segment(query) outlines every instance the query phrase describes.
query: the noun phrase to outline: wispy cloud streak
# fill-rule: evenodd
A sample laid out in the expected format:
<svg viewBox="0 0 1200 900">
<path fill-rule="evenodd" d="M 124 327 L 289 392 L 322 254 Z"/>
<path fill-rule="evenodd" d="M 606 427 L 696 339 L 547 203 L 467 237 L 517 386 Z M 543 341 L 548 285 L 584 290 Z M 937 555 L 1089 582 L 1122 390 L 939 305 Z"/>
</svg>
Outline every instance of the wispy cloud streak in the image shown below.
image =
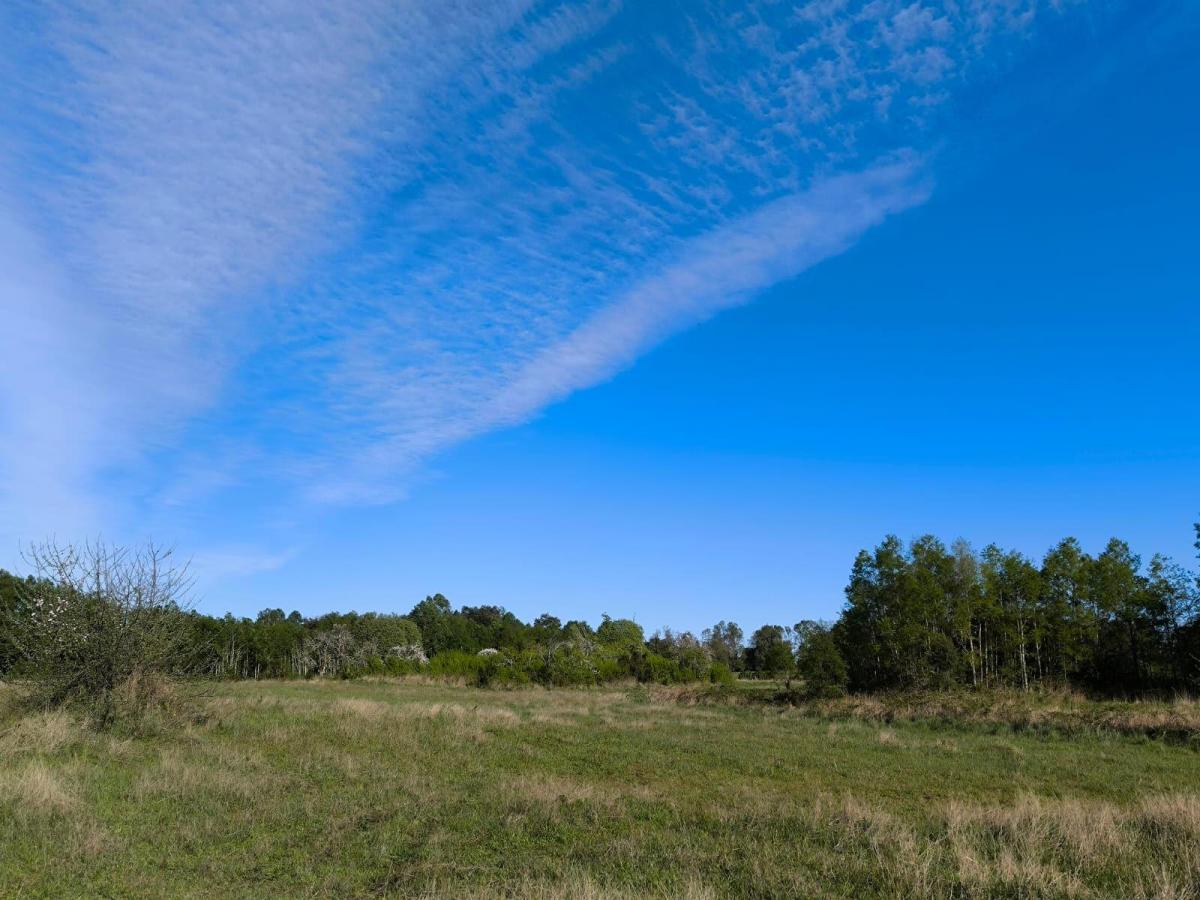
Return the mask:
<svg viewBox="0 0 1200 900">
<path fill-rule="evenodd" d="M 868 228 L 925 199 L 931 175 L 919 162 L 964 83 L 995 77 L 1055 3 L 1023 0 L 622 3 L 618 0 L 293 3 L 252 4 L 15 4 L 4 11 L 0 146 L 9 176 L 3 187 L 3 299 L 10 323 L 3 389 L 0 508 L 19 529 L 34 528 L 28 484 L 53 495 L 60 519 L 112 516 L 116 507 L 153 513 L 199 503 L 200 489 L 357 502 L 396 497 L 416 465 L 458 441 L 533 417 L 546 406 L 615 373 L 663 338 L 849 247 Z"/>
<path fill-rule="evenodd" d="M 777 199 L 748 215 L 683 244 L 679 256 L 605 305 L 567 335 L 534 354 L 505 376 L 493 371 L 470 403 L 461 391 L 452 413 L 439 419 L 432 414 L 420 430 L 404 429 L 353 458 L 355 481 L 326 481 L 319 486 L 320 496 L 329 499 L 366 501 L 379 500 L 381 488 L 397 469 L 403 470 L 439 449 L 492 429 L 526 421 L 546 406 L 612 376 L 671 333 L 747 301 L 758 290 L 799 273 L 846 248 L 864 232 L 887 217 L 924 201 L 929 186 L 916 161 L 907 159 L 824 180 L 807 191 Z"/>
</svg>

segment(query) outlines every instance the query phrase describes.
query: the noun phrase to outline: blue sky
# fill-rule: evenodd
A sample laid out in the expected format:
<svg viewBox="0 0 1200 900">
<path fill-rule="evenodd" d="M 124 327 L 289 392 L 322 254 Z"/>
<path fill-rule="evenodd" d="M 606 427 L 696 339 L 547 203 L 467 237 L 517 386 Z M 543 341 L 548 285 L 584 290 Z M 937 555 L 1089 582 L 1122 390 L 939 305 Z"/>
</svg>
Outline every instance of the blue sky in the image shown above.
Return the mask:
<svg viewBox="0 0 1200 900">
<path fill-rule="evenodd" d="M 595 620 L 603 612 L 693 629 L 733 616 L 745 626 L 835 615 L 852 555 L 890 532 L 998 542 L 1037 555 L 1069 533 L 1096 550 L 1112 533 L 1186 561 L 1200 501 L 1198 118 L 1200 15 L 1193 4 L 997 0 L 768 3 L 461 2 L 8 5 L 0 24 L 0 565 L 20 568 L 20 544 L 47 536 L 169 541 L 194 560 L 202 610 L 253 614 L 262 608 L 406 610 L 425 594 Z"/>
</svg>

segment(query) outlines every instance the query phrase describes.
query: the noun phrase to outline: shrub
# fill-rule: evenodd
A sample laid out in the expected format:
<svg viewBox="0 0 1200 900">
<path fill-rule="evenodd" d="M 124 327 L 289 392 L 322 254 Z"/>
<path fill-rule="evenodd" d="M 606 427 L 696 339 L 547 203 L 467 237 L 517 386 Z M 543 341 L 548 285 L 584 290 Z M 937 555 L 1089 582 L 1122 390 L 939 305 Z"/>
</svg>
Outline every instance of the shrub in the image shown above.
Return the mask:
<svg viewBox="0 0 1200 900">
<path fill-rule="evenodd" d="M 723 685 L 727 686 L 735 684 L 736 680 L 734 673 L 725 663 L 717 661 L 711 664 L 708 675 L 710 682 L 717 685 Z"/>
<path fill-rule="evenodd" d="M 546 660 L 538 649 L 528 649 L 521 651 L 517 651 L 508 656 L 511 664 L 507 670 L 501 670 L 498 682 L 505 685 L 520 685 L 545 681 Z"/>
<path fill-rule="evenodd" d="M 407 644 L 392 646 L 387 651 L 388 658 L 419 665 L 427 663 L 428 659 L 419 641 Z"/>
<path fill-rule="evenodd" d="M 489 657 L 481 657 L 474 653 L 454 650 L 448 650 L 437 654 L 430 660 L 427 671 L 431 676 L 448 679 L 462 680 L 469 684 L 479 684 L 480 672 L 489 665 Z"/>
<path fill-rule="evenodd" d="M 592 660 L 594 676 L 592 683 L 601 684 L 628 678 L 630 673 L 627 665 L 610 651 L 600 650 L 593 655 Z"/>
<path fill-rule="evenodd" d="M 383 659 L 382 673 L 393 676 L 403 676 L 415 674 L 421 671 L 422 667 L 420 663 L 406 658 L 389 655 Z"/>
<path fill-rule="evenodd" d="M 530 684 L 543 666 L 538 653 L 528 651 L 518 652 L 493 650 L 492 652 L 479 654 L 484 661 L 477 674 L 477 684 L 484 686 L 514 687 Z"/>
<path fill-rule="evenodd" d="M 184 611 L 191 585 L 186 566 L 174 566 L 171 552 L 150 544 L 136 551 L 97 543 L 77 546 L 49 543 L 33 547 L 28 556 L 38 576 L 23 583 L 15 607 L 8 612 L 6 624 L 18 657 L 14 674 L 28 686 L 27 701 L 41 708 L 72 704 L 83 708 L 97 727 L 109 728 L 120 716 L 143 707 L 139 685 L 185 668 L 190 627 Z M 125 703 L 131 691 L 136 702 Z"/>
<path fill-rule="evenodd" d="M 627 619 L 615 619 L 604 613 L 602 622 L 596 632 L 596 637 L 599 643 L 616 649 L 627 651 L 639 649 L 643 646 L 645 639 L 643 629 L 634 621 Z"/>
<path fill-rule="evenodd" d="M 113 693 L 113 711 L 111 726 L 114 731 L 132 735 L 148 735 L 172 731 L 187 723 L 199 723 L 205 718 L 193 692 L 189 690 L 183 690 L 178 682 L 160 674 L 145 675 L 138 673 L 117 686 Z"/>
<path fill-rule="evenodd" d="M 346 626 L 336 625 L 326 630 L 317 631 L 306 640 L 305 649 L 307 671 L 318 676 L 356 677 L 369 671 L 371 660 L 378 655 L 373 644 L 360 644 Z"/>
<path fill-rule="evenodd" d="M 574 644 L 565 644 L 557 646 L 549 655 L 544 676 L 547 683 L 557 686 L 580 685 L 589 685 L 597 683 L 599 676 L 598 668 L 590 656 Z M 605 660 L 605 665 L 619 668 L 614 660 Z"/>
<path fill-rule="evenodd" d="M 848 678 L 848 668 L 830 629 L 822 624 L 807 621 L 799 624 L 796 629 L 800 644 L 797 655 L 797 671 L 804 681 L 804 692 L 808 697 L 830 698 L 845 695 Z"/>
<path fill-rule="evenodd" d="M 711 667 L 711 657 L 699 644 L 679 647 L 674 656 L 679 668 L 682 681 L 691 682 L 702 680 L 708 677 Z"/>
<path fill-rule="evenodd" d="M 678 665 L 673 660 L 656 653 L 648 652 L 635 658 L 632 667 L 639 682 L 647 683 L 666 684 L 678 683 L 683 680 L 682 673 Z"/>
</svg>

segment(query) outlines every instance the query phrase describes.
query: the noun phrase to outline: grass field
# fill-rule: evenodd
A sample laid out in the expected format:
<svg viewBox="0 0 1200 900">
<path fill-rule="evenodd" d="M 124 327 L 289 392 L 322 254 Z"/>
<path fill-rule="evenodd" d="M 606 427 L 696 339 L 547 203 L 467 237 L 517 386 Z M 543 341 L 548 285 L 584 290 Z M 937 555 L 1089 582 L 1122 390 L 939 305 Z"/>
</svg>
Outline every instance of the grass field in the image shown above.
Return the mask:
<svg viewBox="0 0 1200 900">
<path fill-rule="evenodd" d="M 632 689 L 499 692 L 415 682 L 240 682 L 210 687 L 204 721 L 152 737 L 129 738 L 89 733 L 62 712 L 7 720 L 0 728 L 0 895 L 5 897 L 116 896 L 657 896 L 716 897 L 1013 896 L 1200 897 L 1200 754 L 1191 743 L 1130 734 L 1019 730 L 989 722 L 877 721 L 860 711 L 839 718 L 762 705 L 685 705 L 669 692 Z"/>
</svg>

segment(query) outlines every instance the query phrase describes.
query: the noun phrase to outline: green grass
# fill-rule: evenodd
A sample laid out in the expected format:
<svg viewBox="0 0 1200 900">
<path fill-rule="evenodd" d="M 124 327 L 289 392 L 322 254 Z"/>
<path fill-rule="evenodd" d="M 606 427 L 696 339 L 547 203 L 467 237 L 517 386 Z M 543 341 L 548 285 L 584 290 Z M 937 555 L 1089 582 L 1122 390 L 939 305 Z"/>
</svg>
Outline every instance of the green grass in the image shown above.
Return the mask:
<svg viewBox="0 0 1200 900">
<path fill-rule="evenodd" d="M 808 711 L 757 705 L 692 705 L 676 702 L 671 692 L 634 689 L 499 692 L 415 682 L 244 682 L 217 685 L 206 700 L 207 721 L 158 736 L 132 739 L 89 733 L 64 714 L 33 716 L 0 724 L 0 896 L 693 896 L 1115 896 L 1200 896 L 1200 755 L 1189 743 L 1122 734 L 1014 731 L 981 725 L 818 717 Z"/>
</svg>

